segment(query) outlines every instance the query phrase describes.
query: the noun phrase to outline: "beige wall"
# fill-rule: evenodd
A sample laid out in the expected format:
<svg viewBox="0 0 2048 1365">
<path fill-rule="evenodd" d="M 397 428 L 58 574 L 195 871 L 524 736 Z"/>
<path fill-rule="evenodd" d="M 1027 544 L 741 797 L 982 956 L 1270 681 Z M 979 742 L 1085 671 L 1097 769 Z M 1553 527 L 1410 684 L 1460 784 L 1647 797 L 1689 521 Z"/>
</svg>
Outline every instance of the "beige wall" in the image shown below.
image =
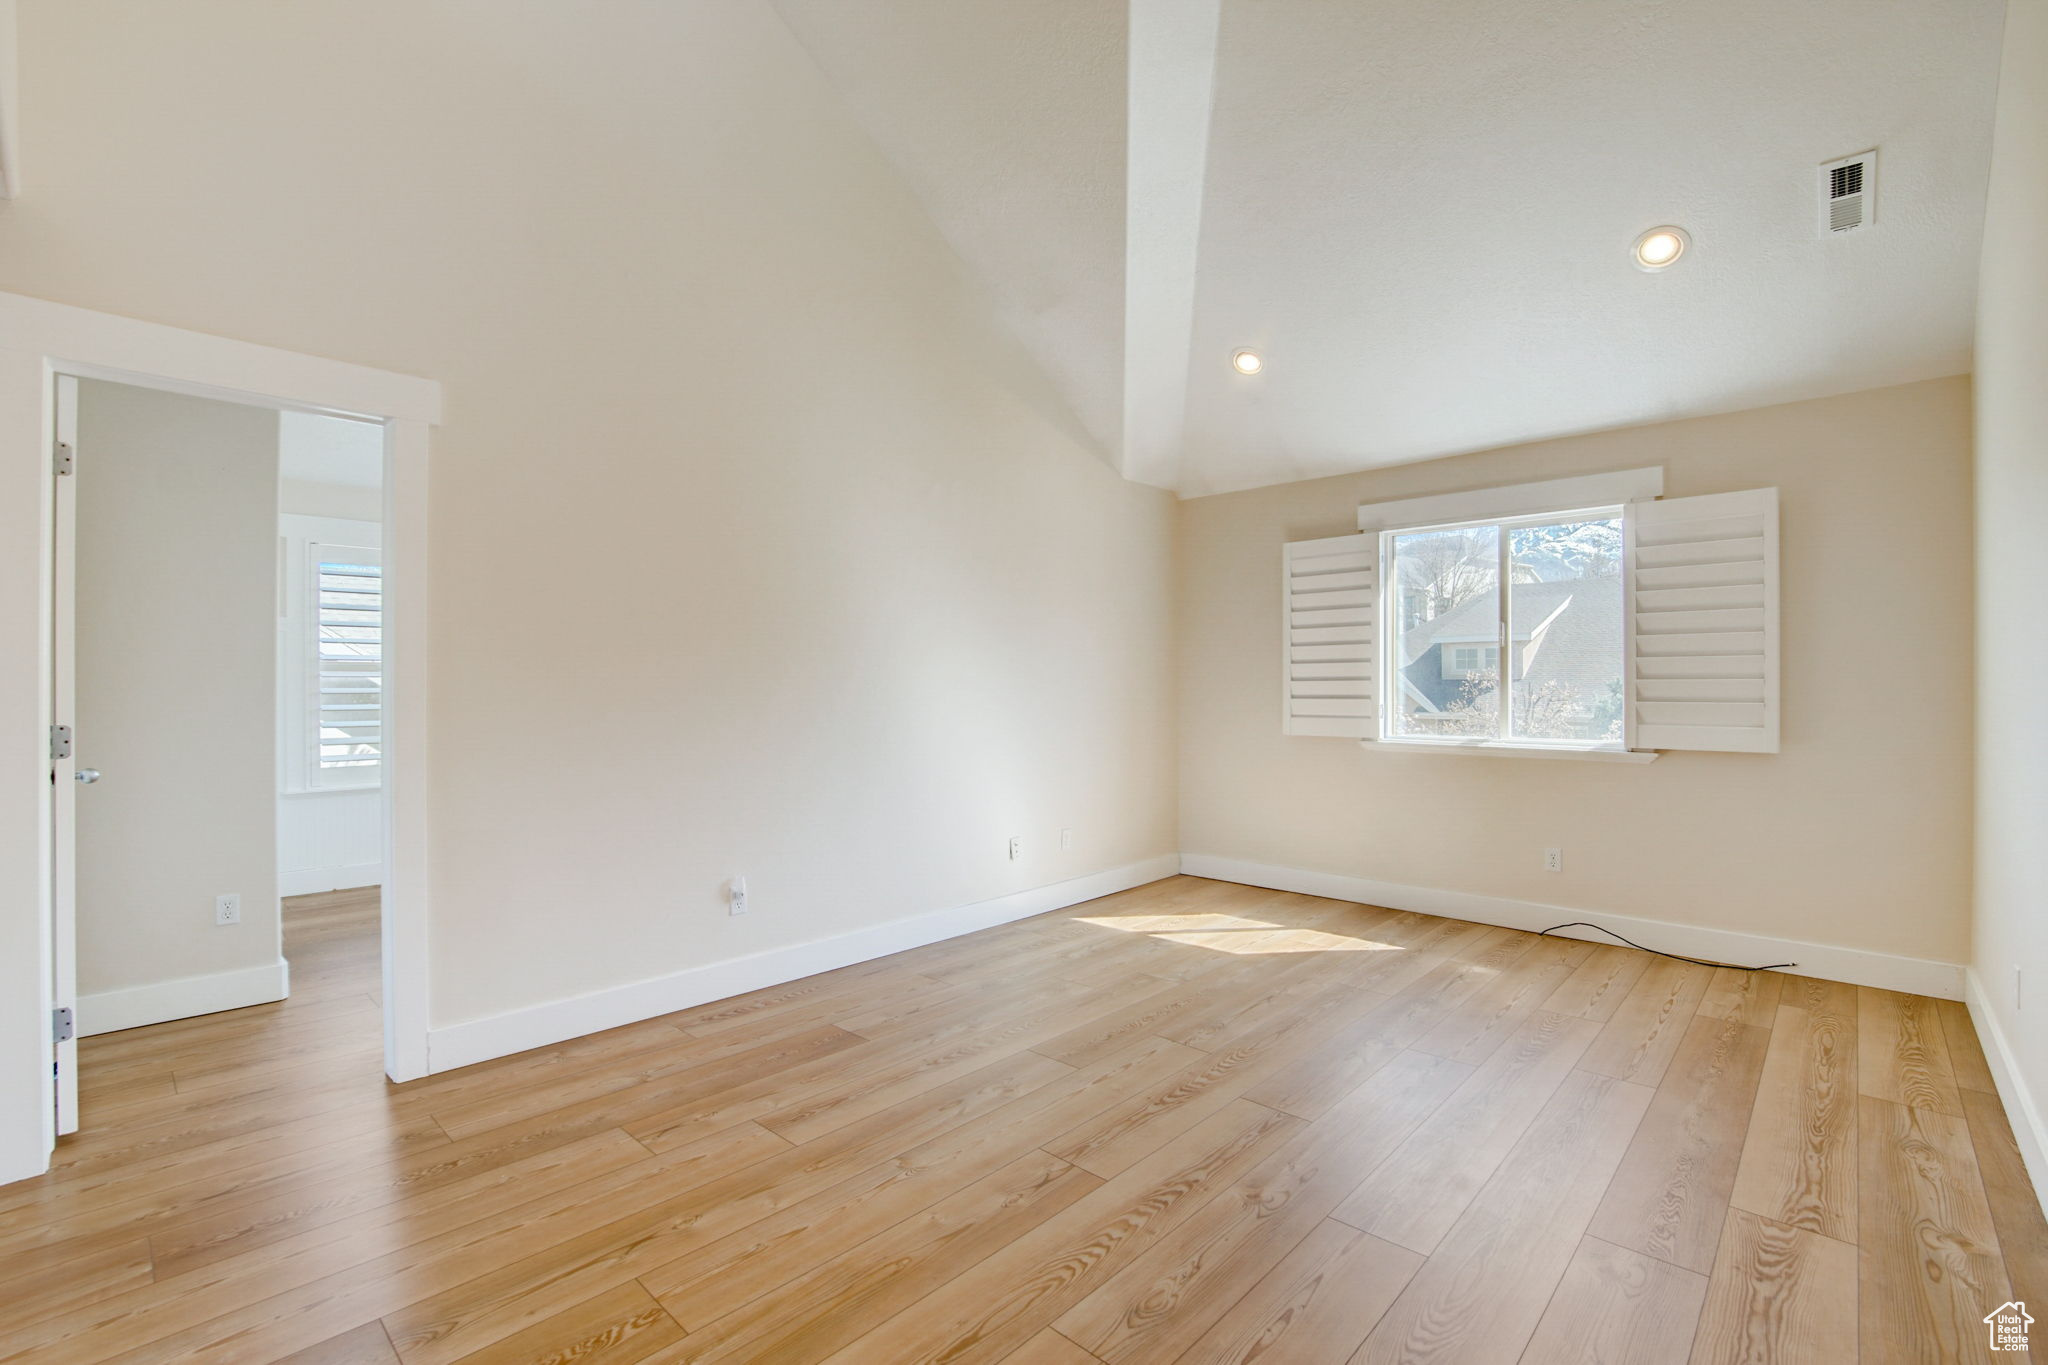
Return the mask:
<svg viewBox="0 0 2048 1365">
<path fill-rule="evenodd" d="M 1967 952 L 1971 675 L 1969 385 L 1957 378 L 1193 500 L 1181 505 L 1181 817 L 1183 851 L 1956 962 Z M 1664 466 L 1669 496 L 1772 486 L 1782 489 L 1784 749 L 1778 756 L 1671 753 L 1646 766 L 1365 750 L 1357 741 L 1282 736 L 1278 711 L 1280 544 L 1353 531 L 1358 503 L 1651 465 Z M 1541 870 L 1545 847 L 1564 849 L 1564 872 Z"/>
<path fill-rule="evenodd" d="M 2040 1110 L 2048 1101 L 2048 715 L 2041 706 L 2039 679 L 2048 675 L 2048 611 L 2040 579 L 2048 537 L 2048 2 L 2010 0 L 1983 253 L 1977 350 L 1977 467 L 1979 640 L 1975 967 L 1992 1017 L 2013 1052 L 2020 1080 L 2031 1097 L 2036 1161 L 2048 1140 Z M 2027 995 L 2024 1012 L 2015 1005 L 2014 970 L 2021 969 Z M 2048 1191 L 2048 1162 L 2034 1170 L 2036 1182 Z"/>
<path fill-rule="evenodd" d="M 103 770 L 103 780 L 77 792 L 77 967 L 81 1027 L 96 1032 L 92 995 L 271 964 L 279 957 L 274 784 L 277 414 L 273 411 L 107 383 L 80 382 L 77 498 L 77 723 L 79 763 Z M 243 899 L 240 925 L 217 926 L 214 898 L 230 891 Z"/>
<path fill-rule="evenodd" d="M 22 139 L 31 190 L 0 209 L 0 288 L 443 380 L 449 414 L 433 449 L 432 1017 L 439 1026 L 1120 865 L 1175 848 L 1169 663 L 1171 501 L 1123 482 L 1087 450 L 888 165 L 858 133 L 769 6 L 745 0 L 590 8 L 551 0 L 188 0 L 23 0 Z M 754 913 L 728 918 L 720 884 L 747 874 Z"/>
</svg>

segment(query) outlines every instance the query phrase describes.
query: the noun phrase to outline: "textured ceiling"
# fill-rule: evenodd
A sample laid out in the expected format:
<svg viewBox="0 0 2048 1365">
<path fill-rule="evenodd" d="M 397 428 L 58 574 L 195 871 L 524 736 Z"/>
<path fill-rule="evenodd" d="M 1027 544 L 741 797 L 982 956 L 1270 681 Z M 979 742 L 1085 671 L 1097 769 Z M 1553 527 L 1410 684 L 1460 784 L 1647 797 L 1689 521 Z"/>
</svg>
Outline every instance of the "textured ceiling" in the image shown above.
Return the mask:
<svg viewBox="0 0 2048 1365">
<path fill-rule="evenodd" d="M 1467 0 L 1454 6 L 1347 0 L 1087 0 L 776 0 L 779 9 L 922 200 L 1104 456 L 1133 477 L 1199 495 L 1534 439 L 1840 392 L 1967 370 L 2001 0 L 1727 0 L 1715 5 L 1609 0 Z M 1817 165 L 1880 147 L 1877 222 L 1827 240 L 1817 231 Z M 1655 275 L 1633 269 L 1626 250 L 1640 230 L 1669 221 L 1690 230 L 1695 247 L 1677 267 Z M 1231 372 L 1230 352 L 1249 344 L 1269 362 L 1255 380 Z"/>
</svg>

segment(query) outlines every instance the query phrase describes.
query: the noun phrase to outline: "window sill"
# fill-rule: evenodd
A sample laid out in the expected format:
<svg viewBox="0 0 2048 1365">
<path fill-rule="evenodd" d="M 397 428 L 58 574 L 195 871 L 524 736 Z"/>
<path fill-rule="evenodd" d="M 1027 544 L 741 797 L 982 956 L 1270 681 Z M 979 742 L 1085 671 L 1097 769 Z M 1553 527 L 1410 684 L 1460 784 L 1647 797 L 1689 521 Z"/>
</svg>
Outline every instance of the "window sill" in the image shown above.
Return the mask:
<svg viewBox="0 0 2048 1365">
<path fill-rule="evenodd" d="M 1657 751 L 1635 751 L 1606 747 L 1584 747 L 1521 745 L 1489 741 L 1373 740 L 1363 740 L 1364 747 L 1405 752 L 1427 752 L 1496 757 L 1579 760 L 1631 764 L 1648 764 L 1660 757 Z"/>
</svg>

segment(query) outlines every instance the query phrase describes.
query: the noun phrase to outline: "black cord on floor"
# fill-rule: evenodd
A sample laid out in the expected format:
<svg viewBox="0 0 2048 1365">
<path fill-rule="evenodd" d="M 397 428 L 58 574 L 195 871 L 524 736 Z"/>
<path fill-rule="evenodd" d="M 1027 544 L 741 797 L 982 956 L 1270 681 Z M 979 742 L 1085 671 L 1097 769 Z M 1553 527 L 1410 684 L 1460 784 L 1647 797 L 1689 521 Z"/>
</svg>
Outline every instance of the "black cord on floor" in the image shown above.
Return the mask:
<svg viewBox="0 0 2048 1365">
<path fill-rule="evenodd" d="M 1749 966 L 1714 962 L 1647 948 L 1603 926 L 1588 922 L 1578 921 L 1558 925 L 1542 931 L 1539 936 L 1547 936 L 1561 929 L 1571 927 L 1583 927 L 1607 934 L 1632 948 L 1692 964 L 1713 967 L 1726 967 L 1731 969 L 1751 972 L 1789 968 L 1798 966 L 1795 962 Z"/>
</svg>

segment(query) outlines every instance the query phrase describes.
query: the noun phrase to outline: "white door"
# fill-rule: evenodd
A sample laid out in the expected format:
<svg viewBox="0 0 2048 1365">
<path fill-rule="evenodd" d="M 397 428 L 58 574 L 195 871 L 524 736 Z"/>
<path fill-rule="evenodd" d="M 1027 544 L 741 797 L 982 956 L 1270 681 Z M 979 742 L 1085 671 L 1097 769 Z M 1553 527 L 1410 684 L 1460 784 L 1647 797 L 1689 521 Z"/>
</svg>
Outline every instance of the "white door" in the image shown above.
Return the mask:
<svg viewBox="0 0 2048 1365">
<path fill-rule="evenodd" d="M 54 536 L 52 713 L 59 728 L 52 744 L 53 819 L 52 824 L 53 1001 L 59 1017 L 53 1061 L 53 1101 L 59 1135 L 75 1132 L 79 1128 L 75 1022 L 76 1000 L 76 811 L 79 788 L 97 779 L 96 770 L 79 765 L 75 729 L 77 710 L 75 618 L 76 585 L 75 558 L 76 502 L 70 457 L 77 447 L 77 379 L 60 375 L 55 378 Z"/>
<path fill-rule="evenodd" d="M 52 615 L 53 713 L 74 732 L 67 771 L 52 749 L 54 1003 L 74 1006 L 79 1037 L 277 1000 L 285 991 L 276 881 L 276 678 L 278 419 L 273 409 L 110 382 L 65 379 L 55 407 L 78 432 L 74 472 L 56 476 Z M 67 1129 L 78 1126 L 67 1089 L 57 1106 Z"/>
</svg>

